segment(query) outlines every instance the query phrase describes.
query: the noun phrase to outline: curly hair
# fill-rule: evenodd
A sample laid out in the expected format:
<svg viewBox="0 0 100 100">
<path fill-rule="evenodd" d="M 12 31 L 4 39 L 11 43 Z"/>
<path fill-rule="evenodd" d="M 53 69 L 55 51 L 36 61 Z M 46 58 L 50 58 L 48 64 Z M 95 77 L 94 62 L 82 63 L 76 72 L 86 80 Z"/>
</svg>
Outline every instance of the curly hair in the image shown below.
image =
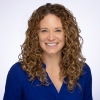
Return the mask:
<svg viewBox="0 0 100 100">
<path fill-rule="evenodd" d="M 78 81 L 80 77 L 83 73 L 83 69 L 85 62 L 86 59 L 83 56 L 81 50 L 83 42 L 83 40 L 79 33 L 81 32 L 76 21 L 76 19 L 71 12 L 71 11 L 64 7 L 63 5 L 59 4 L 54 4 L 48 3 L 46 4 L 41 6 L 36 10 L 33 12 L 29 20 L 28 21 L 28 28 L 26 32 L 26 38 L 24 42 L 21 46 L 21 52 L 19 55 L 19 60 L 22 66 L 22 69 L 28 74 L 30 81 L 34 81 L 37 77 L 38 78 L 42 85 L 48 85 L 49 83 L 46 76 L 46 71 L 43 67 L 43 63 L 42 56 L 43 51 L 40 46 L 39 43 L 39 39 L 38 35 L 39 29 L 39 24 L 42 19 L 47 15 L 49 14 L 53 14 L 59 18 L 60 18 L 64 30 L 65 38 L 65 44 L 63 48 L 62 49 L 62 59 L 59 65 L 60 69 L 60 76 L 62 79 L 67 78 L 67 86 L 69 90 L 74 90 L 75 86 L 78 85 L 79 87 Z"/>
</svg>

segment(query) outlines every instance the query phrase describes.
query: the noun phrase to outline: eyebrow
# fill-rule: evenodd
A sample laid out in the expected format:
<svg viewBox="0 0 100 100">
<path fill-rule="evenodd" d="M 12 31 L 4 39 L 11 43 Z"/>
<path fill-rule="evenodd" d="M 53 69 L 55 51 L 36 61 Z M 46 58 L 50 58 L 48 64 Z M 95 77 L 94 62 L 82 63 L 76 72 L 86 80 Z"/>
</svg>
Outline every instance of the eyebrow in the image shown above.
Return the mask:
<svg viewBox="0 0 100 100">
<path fill-rule="evenodd" d="M 39 28 L 42 29 L 49 29 L 47 28 Z"/>
<path fill-rule="evenodd" d="M 57 27 L 54 29 L 59 29 L 57 28 L 64 29 L 61 27 Z M 39 28 L 42 29 L 49 29 L 47 28 Z"/>
<path fill-rule="evenodd" d="M 59 29 L 64 29 L 61 27 L 56 27 L 58 28 L 54 28 L 56 29 L 61 28 Z"/>
</svg>

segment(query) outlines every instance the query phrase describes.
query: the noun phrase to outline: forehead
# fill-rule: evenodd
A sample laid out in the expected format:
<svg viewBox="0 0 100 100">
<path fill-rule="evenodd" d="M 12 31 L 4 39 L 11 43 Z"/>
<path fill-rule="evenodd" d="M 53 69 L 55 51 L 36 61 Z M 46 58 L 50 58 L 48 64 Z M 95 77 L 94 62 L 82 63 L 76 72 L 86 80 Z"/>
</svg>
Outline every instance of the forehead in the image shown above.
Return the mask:
<svg viewBox="0 0 100 100">
<path fill-rule="evenodd" d="M 62 27 L 61 19 L 56 16 L 57 15 L 51 14 L 46 15 L 40 22 L 39 25 L 41 27 L 50 27 L 48 26 L 52 27 L 50 26 L 55 27 Z"/>
</svg>

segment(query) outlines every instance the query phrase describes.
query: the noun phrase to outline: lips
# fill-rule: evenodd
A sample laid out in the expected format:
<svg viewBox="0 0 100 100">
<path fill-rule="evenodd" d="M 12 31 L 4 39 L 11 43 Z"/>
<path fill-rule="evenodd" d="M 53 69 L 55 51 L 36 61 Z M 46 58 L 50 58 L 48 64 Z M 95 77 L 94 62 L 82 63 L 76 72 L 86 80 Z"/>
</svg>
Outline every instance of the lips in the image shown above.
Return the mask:
<svg viewBox="0 0 100 100">
<path fill-rule="evenodd" d="M 51 46 L 55 46 L 59 43 L 46 43 L 46 45 Z"/>
</svg>

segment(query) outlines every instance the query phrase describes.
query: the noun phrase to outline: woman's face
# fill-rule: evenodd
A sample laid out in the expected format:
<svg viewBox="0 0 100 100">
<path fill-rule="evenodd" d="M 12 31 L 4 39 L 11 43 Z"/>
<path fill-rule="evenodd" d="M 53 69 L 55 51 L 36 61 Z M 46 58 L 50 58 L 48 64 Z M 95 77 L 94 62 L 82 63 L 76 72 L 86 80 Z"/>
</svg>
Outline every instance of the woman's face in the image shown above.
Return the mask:
<svg viewBox="0 0 100 100">
<path fill-rule="evenodd" d="M 61 53 L 61 49 L 63 48 L 65 42 L 64 33 L 64 32 L 61 21 L 58 17 L 53 14 L 49 14 L 47 15 L 41 20 L 39 26 L 40 24 L 39 38 L 39 42 L 40 46 L 43 50 L 45 54 L 57 54 Z"/>
</svg>

